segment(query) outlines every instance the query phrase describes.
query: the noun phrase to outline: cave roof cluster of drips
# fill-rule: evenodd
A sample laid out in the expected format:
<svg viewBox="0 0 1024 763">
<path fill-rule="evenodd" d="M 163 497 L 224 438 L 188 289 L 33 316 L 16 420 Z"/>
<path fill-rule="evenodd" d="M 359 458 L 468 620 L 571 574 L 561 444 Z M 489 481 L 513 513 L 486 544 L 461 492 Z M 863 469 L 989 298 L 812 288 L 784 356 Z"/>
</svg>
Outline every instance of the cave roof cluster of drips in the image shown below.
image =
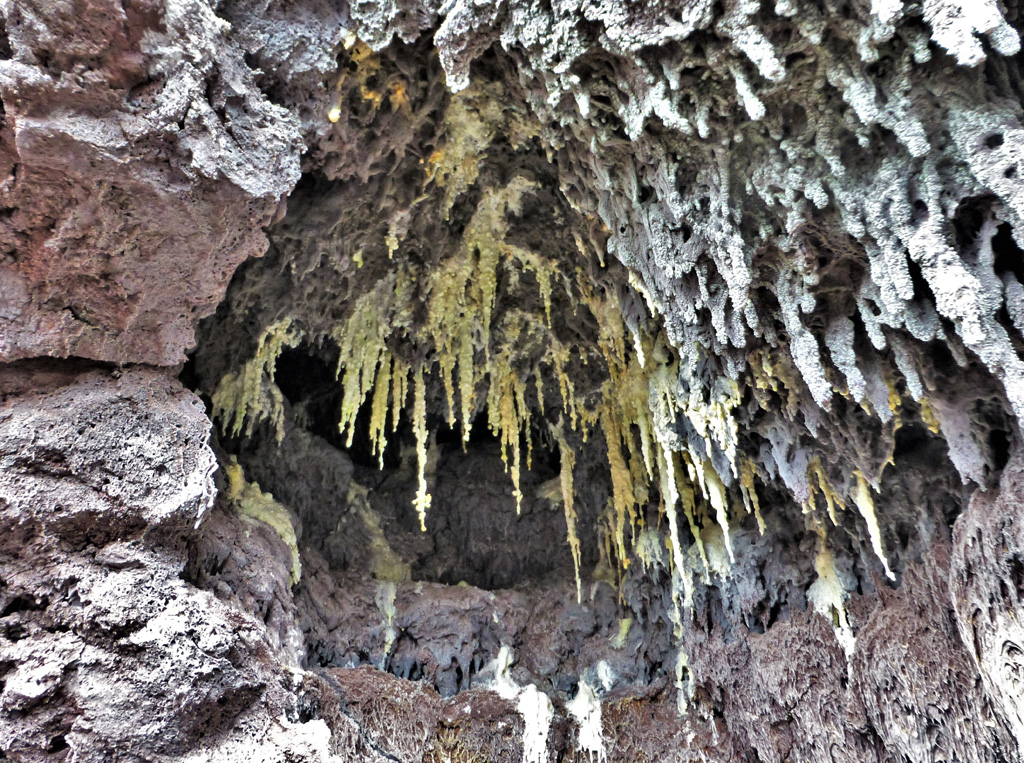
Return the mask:
<svg viewBox="0 0 1024 763">
<path fill-rule="evenodd" d="M 344 392 L 339 421 L 351 444 L 359 410 L 367 406 L 374 452 L 380 457 L 404 410 L 416 441 L 420 523 L 429 509 L 428 439 L 442 419 L 467 433 L 481 410 L 499 439 L 517 496 L 536 435 L 562 452 L 562 495 L 572 556 L 580 568 L 580 537 L 593 538 L 622 573 L 632 557 L 671 580 L 677 635 L 697 582 L 726 584 L 730 568 L 763 568 L 769 546 L 754 539 L 796 532 L 804 537 L 798 598 L 832 619 L 839 642 L 852 649 L 854 627 L 844 609 L 851 592 L 897 576 L 959 512 L 965 490 L 988 486 L 1000 471 L 1024 410 L 1022 222 L 1020 48 L 1015 8 L 945 2 L 857 5 L 707 1 L 678 4 L 451 3 L 441 8 L 365 2 L 340 19 L 334 91 L 302 110 L 306 173 L 271 235 L 271 254 L 241 270 L 200 346 L 198 369 L 222 422 L 236 435 L 269 416 L 280 438 L 284 408 L 272 374 L 282 348 L 305 346 L 335 362 Z M 590 507 L 588 525 L 578 528 L 571 469 L 585 447 L 608 462 L 608 506 Z M 786 599 L 771 584 L 749 599 L 727 595 L 739 621 Z M 644 526 L 666 516 L 666 534 L 652 547 Z M 938 464 L 928 476 L 918 472 L 926 459 Z"/>
</svg>

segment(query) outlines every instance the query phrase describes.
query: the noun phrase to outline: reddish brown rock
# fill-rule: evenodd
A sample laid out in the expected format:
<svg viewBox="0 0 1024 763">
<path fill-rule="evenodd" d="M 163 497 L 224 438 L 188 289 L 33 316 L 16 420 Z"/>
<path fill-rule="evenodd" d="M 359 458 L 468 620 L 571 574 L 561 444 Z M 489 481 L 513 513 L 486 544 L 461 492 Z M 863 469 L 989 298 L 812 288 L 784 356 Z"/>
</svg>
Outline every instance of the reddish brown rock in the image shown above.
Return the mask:
<svg viewBox="0 0 1024 763">
<path fill-rule="evenodd" d="M 0 362 L 41 355 L 173 365 L 193 346 L 193 322 L 213 311 L 237 265 L 267 248 L 261 227 L 271 220 L 281 199 L 298 180 L 298 122 L 288 111 L 271 103 L 259 89 L 239 47 L 230 39 L 230 27 L 203 2 L 139 2 L 31 0 L 10 5 L 2 32 L 6 54 L 0 62 L 0 97 L 3 103 L 0 162 Z"/>
<path fill-rule="evenodd" d="M 960 636 L 970 660 L 980 674 L 981 684 L 1000 718 L 1007 722 L 1017 740 L 1024 738 L 1024 624 L 1019 613 L 1024 612 L 1024 466 L 1019 456 L 1008 464 L 998 489 L 975 495 L 967 511 L 956 521 L 950 573 L 950 592 Z"/>
</svg>

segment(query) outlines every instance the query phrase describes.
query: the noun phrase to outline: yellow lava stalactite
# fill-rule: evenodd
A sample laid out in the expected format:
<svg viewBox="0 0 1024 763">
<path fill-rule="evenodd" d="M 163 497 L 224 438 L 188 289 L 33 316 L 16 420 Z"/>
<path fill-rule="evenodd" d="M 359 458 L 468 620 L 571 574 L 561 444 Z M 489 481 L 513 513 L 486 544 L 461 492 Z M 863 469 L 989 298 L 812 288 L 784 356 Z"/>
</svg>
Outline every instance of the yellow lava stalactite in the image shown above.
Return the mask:
<svg viewBox="0 0 1024 763">
<path fill-rule="evenodd" d="M 221 423 L 223 431 L 233 436 L 237 436 L 244 431 L 246 436 L 251 435 L 256 424 L 269 416 L 274 426 L 278 443 L 284 438 L 283 415 L 283 398 L 274 383 L 276 361 L 285 347 L 297 346 L 300 336 L 291 328 L 291 320 L 287 318 L 270 326 L 260 338 L 255 355 L 245 363 L 238 373 L 228 373 L 220 381 L 212 397 L 213 414 Z"/>
<path fill-rule="evenodd" d="M 517 399 L 521 395 L 517 393 L 518 379 L 510 365 L 507 357 L 503 355 L 495 360 L 492 365 L 488 401 L 489 428 L 501 441 L 501 458 L 509 469 L 509 451 L 512 455 L 511 474 L 513 483 L 517 514 L 521 511 L 522 494 L 520 489 L 521 455 L 520 439 L 521 427 L 520 413 L 517 409 Z"/>
<path fill-rule="evenodd" d="M 676 480 L 676 474 L 673 462 L 674 457 L 672 451 L 661 449 L 661 458 L 660 469 L 664 508 L 669 525 L 669 539 L 672 563 L 673 611 L 672 619 L 677 631 L 681 631 L 682 625 L 680 610 L 683 607 L 689 608 L 692 601 L 692 583 L 684 561 L 678 524 L 677 507 L 680 498 Z M 684 590 L 679 590 L 680 584 Z"/>
<path fill-rule="evenodd" d="M 516 175 L 503 187 L 481 189 L 456 251 L 426 271 L 411 258 L 396 257 L 377 286 L 360 296 L 330 335 L 339 349 L 337 373 L 343 391 L 338 428 L 351 447 L 358 413 L 368 405 L 371 451 L 383 466 L 388 434 L 396 432 L 403 410 L 409 416 L 415 441 L 418 486 L 413 503 L 423 530 L 429 505 L 427 383 L 434 379 L 443 390 L 448 424 L 461 426 L 464 447 L 469 438 L 479 401 L 486 405 L 488 429 L 500 440 L 502 458 L 513 484 L 517 513 L 521 511 L 523 455 L 529 468 L 532 452 L 531 411 L 541 411 L 542 425 L 559 445 L 561 464 L 559 482 L 579 599 L 582 595 L 581 550 L 574 492 L 575 447 L 601 428 L 612 482 L 609 508 L 600 520 L 607 567 L 626 568 L 642 533 L 651 542 L 641 509 L 648 503 L 652 485 L 659 485 L 668 528 L 675 611 L 692 600 L 692 573 L 702 562 L 706 579 L 710 569 L 701 537 L 701 524 L 713 510 L 731 560 L 728 491 L 706 455 L 660 438 L 659 428 L 679 415 L 688 417 L 700 437 L 718 442 L 731 465 L 748 512 L 753 510 L 762 526 L 752 470 L 736 466 L 736 426 L 730 414 L 740 400 L 737 386 L 727 380 L 680 398 L 678 363 L 663 334 L 651 334 L 645 324 L 626 326 L 619 291 L 581 264 L 567 271 L 560 264 L 513 242 L 508 233 L 512 218 L 521 215 L 526 197 L 543 192 L 536 179 Z M 431 184 L 444 190 L 440 213 L 447 217 L 456 200 L 477 184 L 482 156 L 499 133 L 518 146 L 536 134 L 522 115 L 503 107 L 499 86 L 474 86 L 453 97 L 445 115 L 445 143 L 424 162 L 423 201 Z M 282 347 L 324 337 L 306 336 L 283 321 L 266 332 L 253 359 L 223 381 L 215 401 L 221 419 L 237 430 L 274 408 L 273 364 Z M 376 111 L 388 101 L 396 113 L 412 109 L 404 82 L 391 76 L 380 85 L 381 60 L 352 34 L 344 43 L 352 64 L 339 80 L 339 106 L 331 119 L 340 119 L 341 95 L 363 99 Z M 553 329 L 553 310 L 586 310 L 598 324 L 596 347 L 566 343 Z M 603 363 L 608 376 L 598 391 L 574 379 L 580 364 Z M 601 245 L 574 234 L 579 253 L 605 264 Z M 391 223 L 384 243 L 390 257 L 402 247 L 403 226 Z M 545 380 L 556 379 L 561 410 L 545 412 Z M 679 510 L 684 513 L 698 553 L 692 555 L 682 546 Z M 399 341 L 417 350 L 403 360 L 390 350 Z M 513 297 L 498 309 L 499 289 Z M 529 312 L 515 304 L 520 295 L 522 303 L 542 306 Z M 369 248 L 359 261 L 369 268 Z M 699 504 L 694 485 L 699 484 L 704 500 Z"/>
<path fill-rule="evenodd" d="M 380 363 L 380 367 L 374 387 L 371 406 L 370 437 L 374 454 L 378 456 L 380 469 L 384 467 L 384 451 L 386 444 L 386 435 L 385 430 L 388 411 L 388 397 L 391 390 L 392 371 L 394 364 L 393 358 L 388 354 L 383 354 Z"/>
<path fill-rule="evenodd" d="M 854 501 L 866 523 L 873 549 L 883 566 L 886 576 L 891 580 L 895 580 L 895 574 L 891 571 L 882 546 L 881 531 L 877 521 L 871 489 L 866 479 L 860 471 L 856 469 L 855 474 L 857 483 L 854 494 Z"/>
<path fill-rule="evenodd" d="M 577 518 L 574 501 L 573 471 L 575 467 L 575 452 L 567 442 L 560 425 L 555 429 L 560 455 L 560 487 L 567 528 L 567 537 L 574 563 L 575 579 L 578 603 L 582 601 L 582 588 L 580 575 L 581 547 L 577 530 Z"/>
<path fill-rule="evenodd" d="M 422 368 L 417 368 L 413 373 L 413 395 L 414 401 L 413 426 L 416 442 L 416 447 L 418 471 L 418 486 L 414 504 L 419 519 L 421 531 L 426 531 L 425 522 L 426 514 L 431 502 L 426 479 L 427 457 L 427 440 L 425 387 Z"/>
</svg>

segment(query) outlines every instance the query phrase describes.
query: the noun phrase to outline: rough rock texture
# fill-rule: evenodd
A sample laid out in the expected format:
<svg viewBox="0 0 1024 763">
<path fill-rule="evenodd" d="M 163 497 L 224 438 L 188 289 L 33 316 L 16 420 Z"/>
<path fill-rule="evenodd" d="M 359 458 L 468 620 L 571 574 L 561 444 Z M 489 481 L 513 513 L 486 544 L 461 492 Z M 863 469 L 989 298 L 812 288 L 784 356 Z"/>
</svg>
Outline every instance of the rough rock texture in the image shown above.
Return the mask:
<svg viewBox="0 0 1024 763">
<path fill-rule="evenodd" d="M 0 751 L 8 760 L 225 760 L 249 756 L 255 744 L 267 759 L 323 760 L 335 753 L 343 759 L 383 760 L 367 749 L 356 726 L 345 718 L 312 720 L 300 707 L 306 679 L 294 667 L 294 656 L 273 637 L 244 583 L 237 587 L 249 597 L 234 608 L 181 580 L 189 546 L 197 542 L 199 520 L 209 512 L 214 499 L 214 456 L 207 443 L 210 424 L 199 401 L 167 374 L 155 371 L 94 369 L 84 365 L 22 364 L 7 366 L 0 374 L 0 543 Z M 272 585 L 276 575 L 272 563 L 279 539 L 248 540 L 253 528 L 243 523 L 231 535 L 245 537 L 260 569 L 254 587 Z"/>
<path fill-rule="evenodd" d="M 956 623 L 967 652 L 982 678 L 982 685 L 990 700 L 1009 724 L 1016 738 L 1021 739 L 1024 715 L 1020 685 L 1022 626 L 1018 612 L 1023 588 L 1020 505 L 1022 482 L 1022 465 L 1019 459 L 1014 459 L 1004 473 L 998 494 L 976 496 L 969 508 L 956 522 L 950 584 L 956 615 Z"/>
<path fill-rule="evenodd" d="M 254 72 L 245 64 L 243 49 L 228 37 L 230 27 L 206 2 L 115 2 L 111 0 L 18 2 L 0 3 L 4 27 L 0 74 L 3 126 L 0 130 L 0 204 L 0 361 L 39 356 L 80 356 L 100 360 L 175 365 L 194 344 L 194 321 L 213 311 L 238 263 L 264 252 L 267 243 L 260 228 L 272 219 L 281 199 L 299 178 L 299 118 L 274 103 L 256 85 Z"/>
<path fill-rule="evenodd" d="M 163 753 L 182 754 L 202 739 L 215 739 L 273 688 L 276 668 L 256 620 L 218 605 L 212 596 L 187 587 L 180 579 L 186 542 L 213 501 L 213 455 L 206 444 L 209 424 L 198 401 L 166 375 L 150 371 L 87 370 L 47 365 L 15 365 L 4 369 L 0 382 L 2 455 L 2 532 L 0 669 L 2 674 L 0 745 L 8 759 L 36 759 L 45 751 L 69 754 L 80 760 L 107 760 L 116 750 L 133 760 Z M 279 709 L 264 709 L 250 730 L 270 734 Z"/>
<path fill-rule="evenodd" d="M 0 760 L 593 761 L 1021 761 L 1024 741 L 1021 497 L 1024 490 L 1024 60 L 1019 0 L 364 1 L 322 0 L 0 0 L 0 524 Z"/>
</svg>

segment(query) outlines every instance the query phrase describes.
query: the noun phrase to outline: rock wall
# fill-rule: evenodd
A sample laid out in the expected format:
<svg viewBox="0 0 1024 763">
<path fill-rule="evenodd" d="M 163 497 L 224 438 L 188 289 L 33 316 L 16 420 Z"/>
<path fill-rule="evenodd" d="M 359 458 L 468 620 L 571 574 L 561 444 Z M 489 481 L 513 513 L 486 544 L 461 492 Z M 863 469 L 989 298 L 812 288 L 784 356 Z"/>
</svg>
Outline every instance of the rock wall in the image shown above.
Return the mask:
<svg viewBox="0 0 1024 763">
<path fill-rule="evenodd" d="M 215 309 L 235 268 L 247 258 L 261 255 L 267 246 L 260 227 L 272 221 L 281 200 L 298 180 L 301 142 L 297 117 L 272 101 L 257 87 L 241 47 L 229 38 L 229 25 L 206 3 L 19 2 L 4 2 L 3 118 L 2 159 L 4 204 L 1 359 L 8 361 L 37 356 L 82 357 L 112 362 L 175 365 L 194 344 L 193 323 Z"/>
<path fill-rule="evenodd" d="M 0 760 L 595 761 L 1019 761 L 1023 736 L 1020 522 L 1024 401 L 1024 63 L 1018 0 L 573 2 L 347 2 L 323 0 L 0 0 L 0 689 Z"/>
</svg>

